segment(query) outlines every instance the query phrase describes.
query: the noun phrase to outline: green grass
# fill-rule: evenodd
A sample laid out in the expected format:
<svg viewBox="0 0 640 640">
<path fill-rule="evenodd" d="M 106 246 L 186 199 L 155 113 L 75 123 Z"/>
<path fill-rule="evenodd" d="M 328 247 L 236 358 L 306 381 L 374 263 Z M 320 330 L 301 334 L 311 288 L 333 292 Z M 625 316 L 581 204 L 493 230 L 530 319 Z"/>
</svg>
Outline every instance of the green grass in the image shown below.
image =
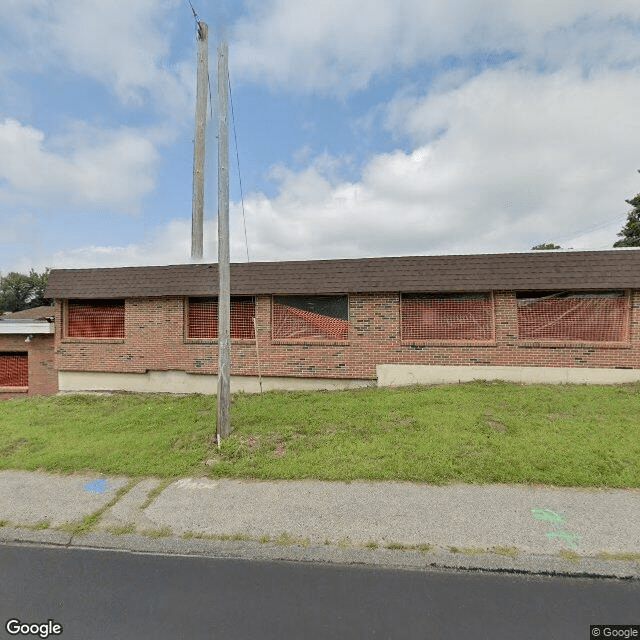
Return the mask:
<svg viewBox="0 0 640 640">
<path fill-rule="evenodd" d="M 260 395 L 234 394 L 230 418 L 235 432 L 223 442 L 219 452 L 215 443 L 215 398 L 197 395 L 178 397 L 163 395 L 119 394 L 108 396 L 85 395 L 24 398 L 2 401 L 0 416 L 0 469 L 37 469 L 64 473 L 88 471 L 133 477 L 153 476 L 163 479 L 194 476 L 270 479 L 397 480 L 433 483 L 522 483 L 593 487 L 640 487 L 640 384 L 609 386 L 565 385 L 521 385 L 498 382 L 475 382 L 470 384 L 322 392 L 270 392 Z"/>
<path fill-rule="evenodd" d="M 30 530 L 35 531 L 45 530 L 50 528 L 50 521 L 44 520 L 34 524 L 23 524 L 19 527 Z"/>
<path fill-rule="evenodd" d="M 598 559 L 607 560 L 632 561 L 636 562 L 640 562 L 640 553 L 627 552 L 615 553 L 606 552 L 602 552 L 597 555 Z"/>
<path fill-rule="evenodd" d="M 144 535 L 153 538 L 158 538 L 169 537 L 173 534 L 169 527 L 161 527 L 163 528 L 145 530 L 141 532 L 143 536 Z"/>
<path fill-rule="evenodd" d="M 113 526 L 106 528 L 107 532 L 113 535 L 121 535 L 134 534 L 136 529 L 134 523 L 128 523 L 128 524 L 117 526 Z"/>
<path fill-rule="evenodd" d="M 181 537 L 184 539 L 198 539 L 214 541 L 251 541 L 254 539 L 249 536 L 241 533 L 229 534 L 207 534 L 199 532 L 184 532 Z M 269 542 L 270 538 L 267 536 L 263 536 L 258 540 L 263 543 Z"/>
<path fill-rule="evenodd" d="M 412 545 L 396 542 L 391 542 L 385 545 L 386 549 L 402 551 L 419 551 L 422 553 L 427 553 L 435 549 L 432 545 L 426 544 Z M 369 548 L 375 548 L 374 546 Z"/>
<path fill-rule="evenodd" d="M 295 545 L 297 546 L 308 547 L 311 541 L 307 538 L 297 537 L 285 532 L 284 532 L 279 535 L 272 540 L 276 545 L 283 546 L 291 546 Z"/>
<path fill-rule="evenodd" d="M 578 553 L 568 550 L 561 550 L 559 553 L 560 557 L 566 560 L 576 564 L 580 562 L 581 557 Z"/>
</svg>

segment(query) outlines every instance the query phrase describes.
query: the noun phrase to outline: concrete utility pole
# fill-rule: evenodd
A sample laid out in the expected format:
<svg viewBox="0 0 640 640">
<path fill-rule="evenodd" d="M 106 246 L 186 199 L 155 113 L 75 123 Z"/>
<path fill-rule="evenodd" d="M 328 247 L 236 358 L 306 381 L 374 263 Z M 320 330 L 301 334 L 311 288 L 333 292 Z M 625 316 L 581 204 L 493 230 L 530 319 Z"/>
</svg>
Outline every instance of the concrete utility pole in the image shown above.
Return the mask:
<svg viewBox="0 0 640 640">
<path fill-rule="evenodd" d="M 204 185 L 205 143 L 208 84 L 208 27 L 206 23 L 199 21 L 196 16 L 198 28 L 197 86 L 195 134 L 194 143 L 193 192 L 192 209 L 192 227 L 191 256 L 192 260 L 202 260 L 203 254 L 203 227 Z"/>
<path fill-rule="evenodd" d="M 219 355 L 217 401 L 217 430 L 218 444 L 220 437 L 227 437 L 231 431 L 230 422 L 230 368 L 231 362 L 230 345 L 230 264 L 229 241 L 229 177 L 228 173 L 229 157 L 228 104 L 228 45 L 222 38 L 218 50 L 218 97 L 219 119 L 218 154 L 218 259 L 219 281 L 218 308 L 218 339 Z"/>
</svg>

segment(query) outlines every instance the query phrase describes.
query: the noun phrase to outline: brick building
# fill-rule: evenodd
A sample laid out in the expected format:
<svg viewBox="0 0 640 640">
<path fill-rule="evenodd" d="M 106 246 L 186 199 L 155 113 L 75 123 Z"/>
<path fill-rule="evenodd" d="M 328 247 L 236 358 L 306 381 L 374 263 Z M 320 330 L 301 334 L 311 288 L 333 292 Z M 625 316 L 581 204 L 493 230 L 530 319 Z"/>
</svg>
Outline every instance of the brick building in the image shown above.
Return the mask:
<svg viewBox="0 0 640 640">
<path fill-rule="evenodd" d="M 257 391 L 259 374 L 265 388 L 336 388 L 377 384 L 435 383 L 479 378 L 550 382 L 622 382 L 640 379 L 640 252 L 632 249 L 591 252 L 535 252 L 516 254 L 407 257 L 233 264 L 231 268 L 232 390 Z M 215 393 L 217 381 L 217 264 L 192 264 L 171 266 L 52 270 L 46 295 L 55 300 L 55 363 L 60 391 L 123 390 Z"/>
<path fill-rule="evenodd" d="M 57 373 L 54 368 L 54 309 L 50 307 L 38 307 L 24 311 L 0 315 L 0 400 L 27 395 L 52 394 L 57 392 Z"/>
</svg>

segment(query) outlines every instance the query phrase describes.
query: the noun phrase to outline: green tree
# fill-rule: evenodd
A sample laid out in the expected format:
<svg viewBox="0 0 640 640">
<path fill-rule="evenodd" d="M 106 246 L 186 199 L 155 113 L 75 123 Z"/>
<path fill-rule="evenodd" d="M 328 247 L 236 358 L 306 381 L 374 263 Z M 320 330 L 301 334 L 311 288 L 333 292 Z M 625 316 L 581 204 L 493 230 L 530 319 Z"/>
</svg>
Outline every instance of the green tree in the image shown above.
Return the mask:
<svg viewBox="0 0 640 640">
<path fill-rule="evenodd" d="M 637 194 L 634 198 L 624 201 L 629 205 L 634 208 L 628 212 L 627 217 L 626 225 L 617 235 L 622 238 L 614 243 L 613 247 L 635 247 L 640 246 L 640 194 Z"/>
<path fill-rule="evenodd" d="M 44 297 L 48 282 L 48 278 L 51 270 L 48 266 L 41 275 L 32 269 L 29 275 L 29 279 L 32 285 L 33 297 L 29 303 L 29 308 L 48 305 L 53 301 Z"/>
<path fill-rule="evenodd" d="M 47 267 L 41 275 L 32 269 L 28 275 L 23 274 L 16 272 L 10 272 L 7 276 L 2 278 L 0 284 L 0 310 L 7 312 L 13 312 L 45 305 L 50 304 L 50 300 L 44 297 L 50 271 Z"/>
<path fill-rule="evenodd" d="M 552 243 L 543 243 L 532 247 L 532 250 L 554 250 L 561 249 L 562 247 L 556 244 Z"/>
</svg>

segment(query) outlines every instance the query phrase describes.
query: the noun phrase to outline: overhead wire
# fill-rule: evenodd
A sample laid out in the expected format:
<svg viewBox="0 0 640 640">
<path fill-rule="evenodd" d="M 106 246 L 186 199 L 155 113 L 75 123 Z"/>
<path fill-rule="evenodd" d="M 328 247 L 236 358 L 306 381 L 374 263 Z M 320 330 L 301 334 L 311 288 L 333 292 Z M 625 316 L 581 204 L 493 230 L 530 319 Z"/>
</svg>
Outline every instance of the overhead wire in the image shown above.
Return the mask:
<svg viewBox="0 0 640 640">
<path fill-rule="evenodd" d="M 245 240 L 245 244 L 247 256 L 247 262 L 250 262 L 248 246 L 246 223 L 246 219 L 244 201 L 241 175 L 239 159 L 239 153 L 237 140 L 237 136 L 234 112 L 230 80 L 228 77 L 229 85 L 229 95 L 230 101 L 235 144 L 237 164 L 239 183 L 243 221 Z"/>
<path fill-rule="evenodd" d="M 237 134 L 231 89 L 230 77 L 228 78 L 229 94 L 231 109 L 237 165 L 242 210 L 246 252 L 247 256 L 247 262 L 251 262 L 249 254 L 246 224 L 246 218 L 243 193 L 242 180 L 239 159 L 239 152 L 237 140 Z M 209 93 L 210 115 L 213 120 L 213 103 L 211 89 L 210 75 L 207 68 L 207 80 Z M 197 25 L 200 30 L 200 20 L 190 0 L 186 0 L 190 7 Z"/>
<path fill-rule="evenodd" d="M 619 224 L 623 222 L 623 219 L 626 219 L 626 214 L 623 216 L 618 216 L 605 222 L 602 222 L 592 226 L 584 228 L 567 235 L 561 236 L 558 239 L 559 242 L 567 241 L 572 239 L 576 239 L 593 232 L 602 229 L 615 223 L 616 221 Z"/>
</svg>

